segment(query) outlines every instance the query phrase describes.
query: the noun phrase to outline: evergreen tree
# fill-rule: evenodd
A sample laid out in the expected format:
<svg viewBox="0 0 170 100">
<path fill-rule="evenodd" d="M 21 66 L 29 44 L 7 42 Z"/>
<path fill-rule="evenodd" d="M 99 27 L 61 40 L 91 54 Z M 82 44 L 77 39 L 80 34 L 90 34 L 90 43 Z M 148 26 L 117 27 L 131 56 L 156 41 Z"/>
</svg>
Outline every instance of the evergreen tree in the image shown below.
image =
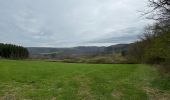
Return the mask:
<svg viewBox="0 0 170 100">
<path fill-rule="evenodd" d="M 24 47 L 11 44 L 6 44 L 0 43 L 0 57 L 4 58 L 17 59 L 23 59 L 28 58 L 29 54 L 28 50 L 25 48 Z"/>
</svg>

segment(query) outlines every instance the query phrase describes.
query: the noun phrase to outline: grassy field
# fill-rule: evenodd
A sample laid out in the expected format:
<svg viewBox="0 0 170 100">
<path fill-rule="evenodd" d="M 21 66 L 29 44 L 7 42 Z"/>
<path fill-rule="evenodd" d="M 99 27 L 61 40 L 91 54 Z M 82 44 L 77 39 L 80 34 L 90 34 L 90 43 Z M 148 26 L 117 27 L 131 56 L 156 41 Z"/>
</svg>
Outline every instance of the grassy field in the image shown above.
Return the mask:
<svg viewBox="0 0 170 100">
<path fill-rule="evenodd" d="M 0 60 L 0 100 L 118 100 L 122 99 L 123 100 L 166 100 L 170 99 L 170 78 L 165 76 L 161 76 L 157 70 L 153 67 L 147 65 L 133 64 L 74 64 L 54 62 L 36 61 L 20 61 L 4 60 Z"/>
</svg>

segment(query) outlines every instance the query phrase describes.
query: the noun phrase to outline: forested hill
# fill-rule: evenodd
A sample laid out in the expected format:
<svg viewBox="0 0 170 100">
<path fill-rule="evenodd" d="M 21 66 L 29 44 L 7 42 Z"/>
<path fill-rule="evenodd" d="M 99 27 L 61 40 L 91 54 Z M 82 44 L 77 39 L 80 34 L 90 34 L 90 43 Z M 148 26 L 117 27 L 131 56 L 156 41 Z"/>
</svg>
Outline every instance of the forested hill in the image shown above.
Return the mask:
<svg viewBox="0 0 170 100">
<path fill-rule="evenodd" d="M 79 53 L 94 52 L 103 52 L 105 47 L 81 47 L 67 48 L 54 48 L 40 47 L 28 47 L 27 49 L 29 50 L 30 54 L 41 54 L 56 53 L 60 53 L 58 52 L 62 53 L 60 52 L 67 53 Z"/>
<path fill-rule="evenodd" d="M 95 55 L 103 53 L 107 53 L 116 52 L 123 51 L 127 50 L 127 49 L 129 45 L 130 44 L 117 44 L 119 45 L 114 45 L 106 47 L 102 47 L 90 46 L 82 46 L 70 48 L 54 48 L 38 47 L 29 47 L 27 48 L 30 54 L 33 55 L 46 55 L 50 54 L 61 55 Z"/>
</svg>

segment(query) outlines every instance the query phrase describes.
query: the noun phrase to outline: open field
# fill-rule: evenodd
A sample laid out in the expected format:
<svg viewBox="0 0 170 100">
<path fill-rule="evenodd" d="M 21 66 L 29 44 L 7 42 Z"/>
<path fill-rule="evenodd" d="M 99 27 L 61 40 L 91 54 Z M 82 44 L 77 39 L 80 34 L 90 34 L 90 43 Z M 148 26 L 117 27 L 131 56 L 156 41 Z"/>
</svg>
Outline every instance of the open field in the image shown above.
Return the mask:
<svg viewBox="0 0 170 100">
<path fill-rule="evenodd" d="M 0 60 L 0 100 L 121 100 L 119 99 L 126 100 L 166 100 L 170 99 L 170 78 L 166 77 L 167 76 L 162 77 L 156 69 L 147 65 L 137 64 L 74 64 L 54 62 L 36 61 L 20 61 L 4 60 Z"/>
</svg>

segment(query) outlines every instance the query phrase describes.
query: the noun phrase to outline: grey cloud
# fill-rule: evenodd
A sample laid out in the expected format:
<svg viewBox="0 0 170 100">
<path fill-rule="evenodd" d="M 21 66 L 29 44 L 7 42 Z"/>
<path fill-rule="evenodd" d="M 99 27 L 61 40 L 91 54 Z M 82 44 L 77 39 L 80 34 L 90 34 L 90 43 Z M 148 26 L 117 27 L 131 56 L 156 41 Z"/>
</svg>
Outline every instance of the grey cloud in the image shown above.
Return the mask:
<svg viewBox="0 0 170 100">
<path fill-rule="evenodd" d="M 138 40 L 139 34 L 140 33 L 144 32 L 142 30 L 142 28 L 138 27 L 130 27 L 128 28 L 123 29 L 119 30 L 118 30 L 108 33 L 109 34 L 100 38 L 94 39 L 96 40 L 89 41 L 89 43 L 102 44 L 110 43 L 111 45 L 111 43 L 115 44 L 124 43 L 130 43 L 135 41 Z M 116 34 L 118 35 L 115 35 Z"/>
</svg>

